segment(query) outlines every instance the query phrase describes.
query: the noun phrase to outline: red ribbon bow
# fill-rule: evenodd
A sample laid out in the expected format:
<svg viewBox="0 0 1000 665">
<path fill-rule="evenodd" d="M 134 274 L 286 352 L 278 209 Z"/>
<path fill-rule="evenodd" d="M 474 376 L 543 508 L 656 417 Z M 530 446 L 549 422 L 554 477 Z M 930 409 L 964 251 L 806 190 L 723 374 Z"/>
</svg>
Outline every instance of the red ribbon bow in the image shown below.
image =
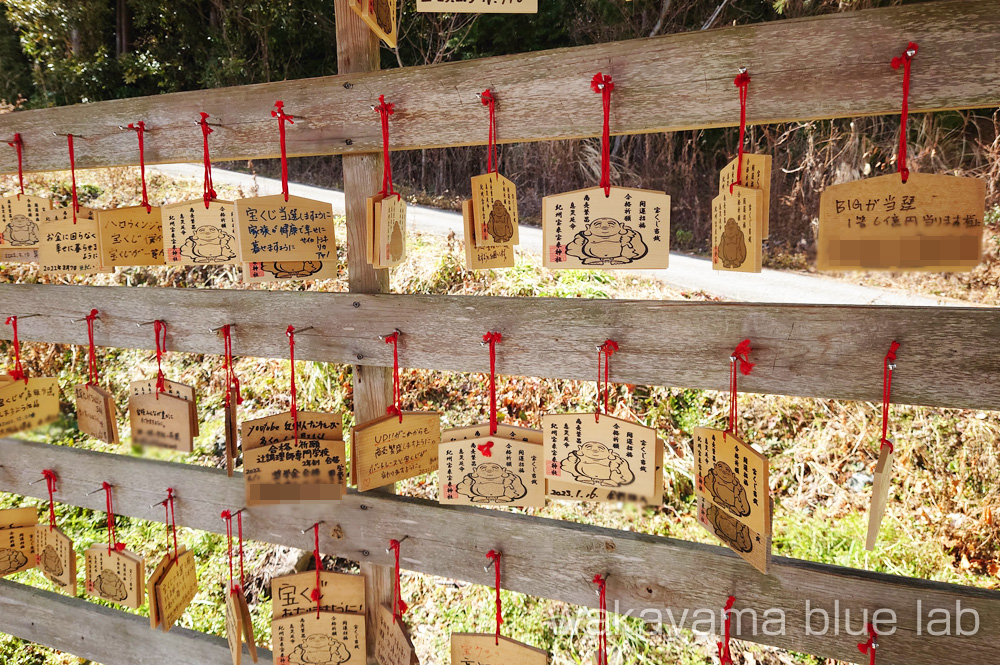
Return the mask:
<svg viewBox="0 0 1000 665">
<path fill-rule="evenodd" d="M 737 365 L 742 375 L 748 375 L 756 364 L 749 362 L 749 354 L 752 350 L 750 340 L 745 339 L 736 347 L 730 357 L 731 361 L 730 384 L 731 400 L 728 427 L 726 431 L 731 433 L 737 437 L 737 421 L 738 415 L 737 400 L 738 395 L 737 386 Z"/>
<path fill-rule="evenodd" d="M 481 454 L 485 457 L 492 457 L 492 450 L 494 443 L 491 439 L 484 444 L 478 444 L 477 448 Z"/>
</svg>

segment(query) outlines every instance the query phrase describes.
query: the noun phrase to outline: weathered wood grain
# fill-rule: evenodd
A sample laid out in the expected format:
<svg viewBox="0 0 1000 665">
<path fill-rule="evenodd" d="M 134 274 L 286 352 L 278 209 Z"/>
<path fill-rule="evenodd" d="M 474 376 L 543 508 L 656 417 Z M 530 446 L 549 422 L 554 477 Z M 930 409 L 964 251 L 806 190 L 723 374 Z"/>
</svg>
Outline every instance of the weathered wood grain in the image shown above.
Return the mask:
<svg viewBox="0 0 1000 665">
<path fill-rule="evenodd" d="M 220 125 L 212 136 L 212 157 L 220 161 L 278 156 L 277 126 L 269 113 L 278 98 L 297 119 L 286 135 L 289 156 L 378 151 L 381 129 L 371 106 L 383 92 L 396 104 L 392 140 L 394 149 L 483 144 L 486 140 L 484 113 L 476 94 L 488 84 L 498 97 L 498 135 L 500 143 L 596 136 L 601 133 L 601 104 L 588 85 L 597 70 L 613 75 L 616 86 L 612 103 L 611 132 L 629 134 L 736 125 L 739 118 L 738 96 L 732 82 L 740 66 L 747 66 L 753 78 L 749 93 L 748 120 L 752 124 L 899 112 L 902 76 L 889 65 L 911 39 L 921 46 L 914 62 L 910 111 L 1000 106 L 1000 88 L 995 84 L 1000 58 L 993 46 L 1000 40 L 1000 15 L 993 0 L 964 0 L 910 5 L 557 50 L 370 73 L 342 69 L 338 76 L 169 94 L 6 114 L 0 117 L 0 139 L 22 132 L 26 170 L 67 169 L 66 141 L 51 131 L 76 133 L 77 168 L 137 164 L 136 136 L 117 127 L 143 119 L 147 124 L 146 157 L 148 164 L 200 160 L 198 113 L 205 110 Z M 0 173 L 16 171 L 14 150 L 0 151 Z"/>
<path fill-rule="evenodd" d="M 227 665 L 232 662 L 226 639 L 175 626 L 169 633 L 150 629 L 145 617 L 5 580 L 0 580 L 0 632 L 5 633 L 106 665 L 162 665 L 166 663 L 183 663 L 187 665 Z M 262 649 L 258 651 L 260 663 L 271 663 L 271 653 Z"/>
<path fill-rule="evenodd" d="M 479 344 L 485 331 L 496 330 L 504 334 L 496 365 L 498 374 L 596 380 L 595 346 L 610 337 L 622 347 L 610 363 L 612 382 L 728 390 L 729 353 L 744 338 L 752 339 L 754 371 L 738 380 L 740 391 L 854 400 L 881 401 L 883 352 L 894 338 L 902 344 L 893 386 L 893 403 L 981 409 L 1000 409 L 1000 357 L 995 352 L 995 340 L 1000 338 L 1000 311 L 994 308 L 842 306 L 410 295 L 33 285 L 0 285 L 0 313 L 41 315 L 18 322 L 21 342 L 87 344 L 85 324 L 71 322 L 97 307 L 102 313 L 94 333 L 97 345 L 151 349 L 154 336 L 134 324 L 159 318 L 168 322 L 168 350 L 218 354 L 222 346 L 210 328 L 233 322 L 234 355 L 287 358 L 286 325 L 316 328 L 296 336 L 296 358 L 379 367 L 392 367 L 392 348 L 377 337 L 401 329 L 400 356 L 402 366 L 460 372 L 488 372 L 488 355 Z M 0 339 L 10 339 L 10 326 L 0 326 Z"/>
<path fill-rule="evenodd" d="M 850 610 L 851 630 L 862 630 L 861 612 L 885 608 L 896 612 L 897 633 L 880 638 L 879 665 L 965 665 L 994 662 L 996 636 L 1000 630 L 1000 592 L 893 576 L 778 557 L 773 559 L 770 576 L 763 576 L 726 549 L 655 536 L 479 508 L 447 507 L 422 499 L 352 491 L 335 506 L 299 505 L 252 507 L 244 513 L 245 538 L 311 549 L 313 535 L 299 532 L 322 518 L 321 550 L 354 560 L 388 566 L 392 560 L 386 549 L 389 538 L 408 536 L 403 549 L 403 567 L 419 572 L 491 586 L 494 572 L 482 569 L 486 551 L 503 550 L 504 588 L 592 608 L 598 601 L 590 581 L 595 573 L 609 573 L 608 609 L 651 621 L 671 610 L 675 621 L 691 626 L 694 610 L 703 609 L 716 613 L 715 633 L 722 631 L 718 616 L 728 594 L 735 595 L 737 610 L 752 608 L 757 612 L 757 635 L 753 634 L 749 613 L 733 624 L 733 637 L 826 657 L 867 663 L 855 646 L 860 638 L 844 633 L 844 613 Z M 125 516 L 154 520 L 161 516 L 148 505 L 162 498 L 162 487 L 175 487 L 178 524 L 219 534 L 224 529 L 218 513 L 242 505 L 242 477 L 228 478 L 222 470 L 0 438 L 0 490 L 46 499 L 44 484 L 29 485 L 42 468 L 52 468 L 60 478 L 58 501 L 103 511 L 103 495 L 85 496 L 103 479 L 115 486 L 116 510 Z M 917 601 L 921 601 L 924 620 L 932 609 L 949 609 L 954 615 L 956 602 L 979 613 L 979 628 L 975 635 L 942 637 L 916 634 Z M 840 635 L 806 635 L 805 602 L 831 612 L 839 600 Z M 90 630 L 86 622 L 74 622 L 71 630 L 60 616 L 59 626 L 46 633 L 42 625 L 18 629 L 26 637 L 76 640 L 78 630 Z M 771 608 L 784 610 L 786 630 L 781 636 L 763 634 L 764 612 Z M 22 624 L 17 612 L 0 611 L 0 632 Z M 140 636 L 122 641 L 129 647 L 146 643 L 147 627 Z M 123 629 L 94 632 L 103 640 Z M 343 538 L 328 537 L 335 524 L 343 531 Z M 74 644 L 60 642 L 60 647 L 79 654 Z M 106 658 L 108 665 L 137 661 Z M 966 617 L 965 630 L 972 630 L 972 615 Z M 821 627 L 818 617 L 812 624 L 814 631 Z M 9 593 L 0 586 L 0 599 Z"/>
</svg>

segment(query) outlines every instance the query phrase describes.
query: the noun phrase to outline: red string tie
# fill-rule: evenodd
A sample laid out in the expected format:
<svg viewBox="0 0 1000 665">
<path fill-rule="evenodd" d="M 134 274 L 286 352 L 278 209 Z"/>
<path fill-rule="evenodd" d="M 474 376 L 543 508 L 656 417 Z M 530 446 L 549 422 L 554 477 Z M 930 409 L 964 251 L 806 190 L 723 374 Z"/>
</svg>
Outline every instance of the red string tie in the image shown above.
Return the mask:
<svg viewBox="0 0 1000 665">
<path fill-rule="evenodd" d="M 299 439 L 297 397 L 297 391 L 295 377 L 295 358 L 294 351 L 295 345 L 294 334 L 295 330 L 294 326 L 289 325 L 286 330 L 286 334 L 289 340 L 291 374 L 290 375 L 290 411 L 293 424 L 294 439 L 297 446 Z"/>
<path fill-rule="evenodd" d="M 389 543 L 389 549 L 394 554 L 395 564 L 394 572 L 393 611 L 393 622 L 402 621 L 403 614 L 408 610 L 408 606 L 403 600 L 401 596 L 400 552 L 401 540 L 391 539 Z"/>
<path fill-rule="evenodd" d="M 591 87 L 594 92 L 602 95 L 603 115 L 601 180 L 600 185 L 605 191 L 606 197 L 610 197 L 610 105 L 611 93 L 614 89 L 614 84 L 610 75 L 604 75 L 600 72 L 592 78 Z"/>
<path fill-rule="evenodd" d="M 481 454 L 485 457 L 492 457 L 492 448 L 494 447 L 494 443 L 492 440 L 488 440 L 485 444 L 477 444 L 477 448 Z"/>
<path fill-rule="evenodd" d="M 232 350 L 232 342 L 231 325 L 227 324 L 221 327 L 224 344 L 224 371 L 226 375 L 226 384 L 225 403 L 228 408 L 232 399 L 231 395 L 235 394 L 237 405 L 241 405 L 243 401 L 241 395 L 240 382 L 235 372 L 233 355 Z"/>
<path fill-rule="evenodd" d="M 489 332 L 483 335 L 483 344 L 489 346 L 490 356 L 490 436 L 496 435 L 498 427 L 497 420 L 496 385 L 496 344 L 502 342 L 502 334 L 499 332 Z"/>
<path fill-rule="evenodd" d="M 321 573 L 323 569 L 323 565 L 319 548 L 319 528 L 320 522 L 313 524 L 314 536 L 314 559 L 316 575 L 316 585 L 311 594 L 311 599 L 316 602 L 317 618 L 320 618 L 321 604 Z"/>
<path fill-rule="evenodd" d="M 154 323 L 154 333 L 156 352 L 156 357 L 158 368 L 156 388 L 157 396 L 166 391 L 165 375 L 162 369 L 162 358 L 166 350 L 166 344 L 167 326 L 166 322 L 157 319 Z"/>
<path fill-rule="evenodd" d="M 18 165 L 19 197 L 24 194 L 23 163 L 23 141 L 20 133 L 15 133 L 12 141 L 8 142 L 8 146 L 15 148 Z"/>
<path fill-rule="evenodd" d="M 394 115 L 394 103 L 385 103 L 384 95 L 379 95 L 379 105 L 374 108 L 380 114 L 382 133 L 383 155 L 383 185 L 380 193 L 383 197 L 387 197 L 391 195 L 396 195 L 398 199 L 402 197 L 393 188 L 390 156 L 389 149 L 389 133 L 388 122 L 389 116 Z"/>
<path fill-rule="evenodd" d="M 226 524 L 227 550 L 227 554 L 229 573 L 229 585 L 231 594 L 236 593 L 237 589 L 234 583 L 233 550 L 232 512 L 228 510 L 224 510 L 220 516 Z"/>
<path fill-rule="evenodd" d="M 857 646 L 860 653 L 869 655 L 869 665 L 875 665 L 876 661 L 876 652 L 879 646 L 877 641 L 878 635 L 874 627 L 870 622 L 867 626 L 869 637 L 865 643 L 858 643 Z"/>
<path fill-rule="evenodd" d="M 608 339 L 602 344 L 598 348 L 597 408 L 595 411 L 595 422 L 599 422 L 599 418 L 601 411 L 601 403 L 603 397 L 604 413 L 609 413 L 609 396 L 610 392 L 609 381 L 609 363 L 611 355 L 619 350 L 619 346 L 614 340 Z M 603 359 L 603 374 L 602 371 L 602 357 Z"/>
<path fill-rule="evenodd" d="M 75 165 L 74 138 L 73 134 L 67 134 L 68 147 L 71 170 L 71 176 L 72 198 L 71 204 L 73 216 L 73 223 L 77 224 L 77 217 L 80 207 L 77 194 L 77 187 L 75 173 Z"/>
<path fill-rule="evenodd" d="M 50 469 L 45 469 L 41 472 L 45 480 L 49 497 L 49 509 L 50 531 L 54 529 L 56 525 L 56 522 L 54 506 L 54 494 L 57 490 L 56 485 L 58 478 L 55 472 Z"/>
<path fill-rule="evenodd" d="M 496 127 L 495 112 L 496 100 L 491 90 L 487 89 L 480 95 L 481 103 L 488 107 L 489 118 L 488 141 L 487 166 L 487 173 L 496 173 L 499 179 L 498 162 L 498 157 L 496 139 Z"/>
<path fill-rule="evenodd" d="M 398 354 L 398 349 L 399 331 L 396 331 L 384 338 L 386 344 L 392 344 L 393 348 L 393 404 L 387 407 L 387 415 L 398 415 L 399 421 L 402 424 L 403 416 L 401 406 L 401 389 Z"/>
<path fill-rule="evenodd" d="M 87 324 L 88 336 L 88 387 L 98 383 L 99 377 L 94 336 L 94 322 L 99 316 L 99 311 L 93 308 L 85 318 Z"/>
<path fill-rule="evenodd" d="M 738 87 L 739 92 L 740 110 L 740 124 L 738 154 L 737 174 L 735 182 L 730 184 L 730 193 L 733 193 L 734 184 L 742 184 L 742 171 L 746 125 L 746 111 L 748 87 L 751 79 L 750 76 L 745 68 L 741 68 L 740 72 L 734 80 L 734 84 Z"/>
<path fill-rule="evenodd" d="M 897 168 L 903 183 L 907 182 L 909 174 L 906 164 L 907 152 L 907 142 L 906 137 L 908 113 L 908 103 L 911 67 L 912 60 L 918 49 L 918 45 L 910 41 L 901 55 L 893 58 L 891 62 L 892 68 L 896 70 L 903 66 L 903 96 L 901 112 L 901 125 Z"/>
<path fill-rule="evenodd" d="M 888 446 L 890 453 L 894 451 L 893 443 L 887 438 L 888 430 L 889 411 L 891 394 L 892 374 L 895 368 L 896 352 L 901 345 L 893 339 L 889 350 L 884 359 L 882 418 L 882 433 L 880 441 L 880 446 Z"/>
<path fill-rule="evenodd" d="M 18 331 L 17 316 L 11 316 L 6 319 L 6 325 L 12 326 L 12 345 L 14 354 L 13 365 L 9 372 L 10 377 L 15 381 L 23 379 L 24 383 L 28 384 L 28 379 L 23 369 L 21 358 Z"/>
<path fill-rule="evenodd" d="M 112 489 L 113 486 L 106 482 L 102 482 L 102 488 L 106 494 L 107 529 L 108 535 L 108 553 L 110 554 L 114 551 L 122 552 L 125 548 L 125 544 L 117 541 L 115 522 L 115 516 L 113 508 Z"/>
<path fill-rule="evenodd" d="M 287 202 L 289 198 L 288 181 L 288 167 L 286 151 L 286 140 L 285 123 L 294 124 L 294 117 L 285 113 L 283 106 L 283 102 L 279 100 L 275 102 L 275 110 L 271 111 L 272 118 L 278 118 L 280 149 L 281 157 L 282 189 L 284 200 Z"/>
<path fill-rule="evenodd" d="M 724 623 L 724 641 L 717 643 L 720 665 L 732 665 L 733 661 L 731 656 L 730 643 L 731 611 L 735 601 L 735 596 L 729 596 L 724 607 L 725 622 Z"/>
<path fill-rule="evenodd" d="M 736 436 L 738 427 L 737 422 L 738 415 L 737 400 L 737 369 L 744 375 L 749 375 L 755 365 L 749 361 L 749 355 L 752 350 L 750 340 L 746 338 L 735 348 L 730 358 L 731 362 L 730 383 L 731 400 L 728 426 L 726 431 Z"/>
<path fill-rule="evenodd" d="M 138 140 L 139 150 L 139 161 L 142 189 L 142 198 L 140 205 L 146 207 L 147 213 L 151 213 L 151 206 L 148 200 L 147 185 L 146 186 L 144 159 L 144 140 L 145 124 L 142 120 L 136 123 L 129 123 L 127 127 L 128 129 L 136 132 Z"/>
<path fill-rule="evenodd" d="M 501 589 L 501 576 L 500 561 L 502 556 L 502 552 L 494 550 L 490 550 L 485 556 L 490 560 L 495 572 L 495 591 L 496 595 L 495 599 L 496 609 L 496 623 L 495 644 L 499 645 L 499 638 L 501 634 L 501 627 L 503 623 L 502 612 L 502 603 L 500 591 Z"/>
<path fill-rule="evenodd" d="M 608 665 L 607 646 L 607 619 L 606 590 L 607 578 L 597 573 L 592 580 L 594 584 L 598 585 L 599 607 L 598 661 L 596 665 Z"/>
<path fill-rule="evenodd" d="M 203 196 L 206 209 L 210 208 L 210 203 L 213 199 L 217 198 L 217 194 L 213 187 L 208 137 L 213 131 L 207 120 L 209 114 L 201 111 L 199 124 L 202 130 L 203 136 L 204 183 L 204 192 Z"/>
</svg>

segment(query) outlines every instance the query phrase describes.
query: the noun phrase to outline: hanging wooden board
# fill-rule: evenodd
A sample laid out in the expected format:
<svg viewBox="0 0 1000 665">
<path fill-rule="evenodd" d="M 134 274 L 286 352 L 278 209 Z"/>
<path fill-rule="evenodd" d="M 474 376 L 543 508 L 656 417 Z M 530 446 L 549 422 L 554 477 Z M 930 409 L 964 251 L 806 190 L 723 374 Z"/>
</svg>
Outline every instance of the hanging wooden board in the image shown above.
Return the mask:
<svg viewBox="0 0 1000 665">
<path fill-rule="evenodd" d="M 491 437 L 512 441 L 518 441 L 526 443 L 543 444 L 543 436 L 540 430 L 498 423 L 496 433 Z M 441 442 L 462 441 L 490 436 L 490 423 L 480 423 L 472 425 L 456 427 L 441 431 Z"/>
<path fill-rule="evenodd" d="M 61 592 L 74 597 L 77 591 L 77 567 L 76 554 L 73 541 L 58 527 L 53 527 L 48 524 L 36 524 L 34 536 L 35 564 L 56 587 Z"/>
<path fill-rule="evenodd" d="M 769 461 L 764 455 L 729 432 L 697 426 L 694 430 L 695 490 L 696 496 L 705 499 L 726 512 L 731 517 L 755 533 L 770 536 L 771 530 L 769 475 Z"/>
<path fill-rule="evenodd" d="M 366 199 L 366 255 L 368 263 L 377 267 L 378 263 L 378 256 L 377 247 L 379 246 L 378 235 L 378 226 L 381 220 L 380 216 L 377 212 L 377 205 L 382 201 L 384 197 L 380 192 Z"/>
<path fill-rule="evenodd" d="M 343 441 L 327 441 L 300 437 L 297 444 L 294 439 L 250 450 L 244 449 L 244 474 L 247 505 L 255 505 L 340 500 L 343 495 L 343 487 L 347 477 L 345 445 Z"/>
<path fill-rule="evenodd" d="M 656 458 L 660 442 L 654 429 L 634 422 L 602 414 L 597 422 L 594 413 L 571 413 L 567 414 L 543 414 L 541 418 L 545 452 L 545 471 L 548 478 L 562 481 L 558 488 L 571 487 L 612 489 L 648 498 L 655 497 L 657 482 Z"/>
<path fill-rule="evenodd" d="M 112 602 L 134 609 L 141 607 L 145 600 L 145 587 L 143 586 L 144 562 L 141 557 L 126 551 L 109 550 L 107 543 L 96 543 L 84 552 L 86 589 L 88 595 Z"/>
<path fill-rule="evenodd" d="M 408 630 L 402 619 L 394 620 L 392 609 L 386 605 L 380 604 L 377 609 L 375 620 L 375 631 L 374 640 L 375 661 L 380 665 L 419 665 L 419 660 L 417 656 Z"/>
<path fill-rule="evenodd" d="M 34 508 L 30 508 L 32 514 L 30 524 L 0 528 L 0 577 L 6 576 L 32 568 L 36 566 L 35 535 L 37 517 Z"/>
<path fill-rule="evenodd" d="M 317 611 L 317 604 L 312 595 L 316 587 L 316 577 L 315 570 L 272 578 L 271 582 L 272 602 L 272 618 L 279 618 Z M 320 611 L 347 614 L 366 614 L 365 594 L 365 578 L 360 575 L 320 571 Z"/>
<path fill-rule="evenodd" d="M 406 216 L 407 206 L 406 201 L 397 196 L 391 195 L 375 203 L 375 209 L 378 231 L 377 260 L 376 267 L 387 268 L 396 267 L 406 260 Z"/>
<path fill-rule="evenodd" d="M 40 224 L 39 259 L 40 270 L 47 274 L 73 274 L 92 275 L 102 273 L 113 272 L 112 268 L 105 269 L 101 261 L 102 255 L 96 210 L 80 206 L 74 223 L 71 207 L 65 207 L 46 211 Z"/>
<path fill-rule="evenodd" d="M 189 403 L 190 417 L 192 429 L 192 436 L 197 436 L 199 432 L 196 391 L 192 386 L 164 379 L 164 393 L 184 400 Z M 130 383 L 130 397 L 145 395 L 152 395 L 156 393 L 156 379 L 148 379 Z"/>
<path fill-rule="evenodd" d="M 272 647 L 275 665 L 339 665 L 345 663 L 356 665 L 366 662 L 365 615 L 324 612 L 317 613 L 313 611 L 292 616 L 272 619 Z"/>
<path fill-rule="evenodd" d="M 236 460 L 239 455 L 238 426 L 238 405 L 237 392 L 233 389 L 229 389 L 229 400 L 223 404 L 224 412 L 224 441 L 226 461 L 227 475 L 232 478 Z"/>
<path fill-rule="evenodd" d="M 162 215 L 159 207 L 146 208 L 142 205 L 98 211 L 98 228 L 101 252 L 101 263 L 105 268 L 139 266 L 159 266 L 165 264 Z"/>
<path fill-rule="evenodd" d="M 826 271 L 849 270 L 912 270 L 950 272 L 968 272 L 980 263 L 985 209 L 986 182 L 980 179 L 931 174 L 911 173 L 905 185 L 898 174 L 891 174 L 828 187 L 821 195 L 820 206 L 817 269 Z"/>
<path fill-rule="evenodd" d="M 331 261 L 336 262 L 337 252 L 334 231 L 332 204 L 295 196 L 289 196 L 287 202 L 282 194 L 268 196 L 240 199 L 235 202 L 238 222 L 237 228 L 242 260 L 246 262 Z"/>
<path fill-rule="evenodd" d="M 26 384 L 24 380 L 13 381 L 0 388 L 0 436 L 4 436 L 30 430 L 55 421 L 59 416 L 59 406 L 60 392 L 57 379 L 49 377 L 28 378 Z"/>
<path fill-rule="evenodd" d="M 518 227 L 519 223 L 516 190 L 514 183 L 497 172 L 473 177 L 471 182 L 474 217 L 478 222 L 474 227 L 476 246 L 482 248 L 499 245 L 506 246 L 519 244 Z"/>
<path fill-rule="evenodd" d="M 285 412 L 271 416 L 245 421 L 241 425 L 241 439 L 244 452 L 264 446 L 268 446 L 294 438 L 294 426 L 290 412 Z M 300 438 L 327 440 L 330 441 L 343 440 L 343 414 L 301 411 L 297 413 Z"/>
<path fill-rule="evenodd" d="M 397 43 L 398 21 L 397 0 L 358 0 L 353 8 L 377 36 L 386 43 L 389 48 L 396 48 Z"/>
<path fill-rule="evenodd" d="M 573 483 L 565 481 L 555 477 L 547 477 L 547 494 L 550 498 L 569 501 L 625 502 L 638 504 L 642 506 L 658 506 L 663 504 L 663 457 L 665 446 L 662 440 L 658 439 L 655 462 L 655 481 L 652 495 L 644 495 L 631 491 L 624 491 L 620 489 L 596 486 L 585 488 Z"/>
<path fill-rule="evenodd" d="M 440 503 L 459 505 L 485 505 L 543 508 L 545 499 L 545 482 L 541 445 L 507 440 L 486 436 L 481 438 L 441 443 L 439 449 L 439 465 Z"/>
<path fill-rule="evenodd" d="M 489 13 L 538 13 L 538 0 L 416 0 L 417 12 L 470 13 L 484 14 Z"/>
<path fill-rule="evenodd" d="M 270 283 L 288 280 L 319 280 L 336 279 L 338 275 L 338 266 L 336 258 L 326 261 L 291 261 L 242 263 L 242 281 L 246 283 Z"/>
<path fill-rule="evenodd" d="M 697 497 L 697 516 L 699 523 L 741 557 L 762 573 L 767 575 L 771 554 L 771 536 L 754 532 L 731 516 L 727 512 L 701 497 Z"/>
<path fill-rule="evenodd" d="M 27 195 L 9 194 L 0 198 L 0 261 L 9 262 L 30 262 L 38 260 L 38 249 L 41 237 L 40 226 L 43 217 L 52 207 L 52 203 L 49 199 Z"/>
<path fill-rule="evenodd" d="M 165 632 L 169 631 L 181 617 L 197 593 L 197 575 L 196 564 L 193 551 L 187 550 L 182 552 L 178 549 L 178 555 L 175 561 L 168 566 L 162 577 L 155 586 L 161 628 Z"/>
<path fill-rule="evenodd" d="M 606 197 L 603 188 L 597 187 L 544 197 L 542 215 L 543 237 L 543 266 L 553 269 L 617 269 L 667 269 L 669 261 L 670 217 L 670 197 L 663 192 L 615 187 L 610 188 L 610 196 Z"/>
<path fill-rule="evenodd" d="M 547 652 L 503 636 L 499 636 L 499 645 L 495 634 L 451 633 L 451 664 L 456 665 L 547 665 L 549 657 Z"/>
<path fill-rule="evenodd" d="M 235 206 L 232 202 L 216 200 L 211 201 L 207 209 L 202 198 L 163 206 L 161 210 L 163 221 L 163 239 L 166 265 L 187 265 L 187 266 L 237 263 L 241 261 L 236 233 Z"/>
<path fill-rule="evenodd" d="M 192 434 L 191 403 L 179 397 L 166 393 L 156 394 L 155 389 L 152 394 L 133 395 L 129 401 L 129 412 L 133 445 L 162 447 L 183 452 L 192 452 L 194 447 Z"/>
<path fill-rule="evenodd" d="M 156 587 L 160 582 L 169 567 L 173 562 L 173 553 L 171 552 L 164 555 L 151 574 L 147 579 L 146 584 L 146 591 L 149 601 L 149 611 L 150 627 L 154 629 L 160 626 L 161 620 L 159 605 L 156 601 Z M 181 545 L 178 551 L 182 552 L 187 549 Z"/>
<path fill-rule="evenodd" d="M 116 445 L 120 443 L 117 419 L 117 411 L 113 396 L 107 391 L 99 386 L 82 383 L 75 386 L 74 391 L 76 402 L 77 426 L 80 431 L 99 440 L 112 445 Z"/>
<path fill-rule="evenodd" d="M 227 638 L 232 658 L 233 665 L 241 665 L 242 659 L 242 645 L 246 643 L 252 662 L 257 663 L 258 659 L 253 627 L 248 605 L 242 589 L 236 588 L 226 593 L 226 619 L 225 623 Z"/>
<path fill-rule="evenodd" d="M 736 186 L 731 195 L 727 189 L 712 200 L 712 267 L 716 270 L 760 273 L 762 265 L 762 202 L 763 192 L 759 190 Z"/>
<path fill-rule="evenodd" d="M 870 551 L 874 550 L 880 527 L 885 513 L 891 481 L 895 455 L 894 448 L 883 444 L 880 448 L 879 457 L 875 469 L 866 541 L 866 550 Z"/>
<path fill-rule="evenodd" d="M 769 207 L 772 159 L 772 155 L 745 154 L 740 182 L 735 182 L 738 168 L 738 158 L 731 161 L 720 173 L 720 180 L 719 193 L 728 192 L 730 185 L 746 187 L 762 191 L 762 237 L 767 238 L 769 234 Z"/>
<path fill-rule="evenodd" d="M 351 437 L 352 463 L 355 470 L 354 482 L 359 491 L 365 491 L 438 470 L 438 447 L 441 441 L 440 412 L 402 412 L 402 421 L 398 415 L 390 414 L 353 428 Z"/>
<path fill-rule="evenodd" d="M 512 245 L 495 245 L 487 247 L 478 246 L 475 239 L 475 228 L 476 224 L 473 200 L 467 200 L 462 202 L 464 229 L 464 239 L 466 258 L 466 269 L 471 270 L 478 270 L 513 267 L 515 263 L 514 249 Z"/>
</svg>

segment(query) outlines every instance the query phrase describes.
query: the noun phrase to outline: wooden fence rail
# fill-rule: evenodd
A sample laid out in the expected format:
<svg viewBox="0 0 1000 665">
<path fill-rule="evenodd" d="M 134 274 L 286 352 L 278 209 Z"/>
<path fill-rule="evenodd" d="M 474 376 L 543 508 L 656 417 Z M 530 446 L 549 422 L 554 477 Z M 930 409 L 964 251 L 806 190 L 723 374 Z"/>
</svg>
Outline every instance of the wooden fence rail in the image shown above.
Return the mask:
<svg viewBox="0 0 1000 665">
<path fill-rule="evenodd" d="M 1000 622 L 1000 592 L 880 574 L 777 557 L 768 576 L 763 576 L 725 548 L 496 510 L 443 506 L 429 500 L 352 491 L 338 504 L 252 507 L 245 512 L 244 532 L 247 539 L 311 549 L 313 536 L 300 531 L 321 519 L 330 527 L 321 536 L 321 550 L 364 563 L 389 564 L 388 539 L 407 536 L 402 563 L 409 570 L 491 586 L 494 574 L 482 569 L 487 550 L 503 550 L 504 588 L 593 608 L 597 600 L 590 581 L 595 573 L 609 573 L 608 609 L 647 620 L 682 620 L 689 629 L 699 608 L 718 614 L 729 593 L 737 597 L 737 609 L 755 609 L 758 617 L 755 635 L 747 613 L 734 628 L 733 637 L 850 662 L 861 662 L 855 644 L 860 638 L 845 632 L 845 614 L 849 612 L 851 631 L 863 630 L 862 612 L 884 608 L 895 613 L 898 631 L 882 638 L 879 665 L 966 665 L 993 661 Z M 0 490 L 47 500 L 44 484 L 29 485 L 48 467 L 60 476 L 57 502 L 103 511 L 103 494 L 86 496 L 104 480 L 114 485 L 116 512 L 131 517 L 157 521 L 161 515 L 147 506 L 161 499 L 168 485 L 177 491 L 176 521 L 183 526 L 223 534 L 220 511 L 243 506 L 243 477 L 228 478 L 222 470 L 0 438 Z M 918 608 L 925 626 L 932 610 L 947 610 L 954 618 L 957 604 L 978 614 L 978 631 L 969 636 L 918 636 Z M 830 613 L 832 632 L 834 606 L 839 607 L 840 635 L 806 635 L 806 601 Z M 784 634 L 769 635 L 762 632 L 766 609 L 782 610 L 786 618 Z M 0 611 L 0 632 L 23 625 L 24 618 Z M 966 614 L 962 629 L 972 632 L 973 616 Z M 817 614 L 810 625 L 814 633 L 823 627 Z M 335 524 L 343 531 L 340 539 L 330 535 Z M 4 610 L 5 587 L 0 587 L 0 610 Z M 146 639 L 137 635 L 132 647 Z"/>
<path fill-rule="evenodd" d="M 732 81 L 739 67 L 748 67 L 753 77 L 747 118 L 751 124 L 899 113 L 902 75 L 888 66 L 911 39 L 921 46 L 913 68 L 911 112 L 1000 106 L 1000 88 L 995 84 L 1000 58 L 993 45 L 1000 42 L 1000 18 L 994 0 L 958 0 L 872 10 L 429 66 L 160 95 L 0 115 L 0 139 L 23 133 L 25 168 L 32 171 L 68 169 L 66 139 L 52 135 L 53 131 L 76 133 L 76 164 L 82 168 L 137 164 L 136 136 L 117 128 L 142 119 L 151 128 L 146 138 L 147 164 L 202 160 L 200 132 L 193 123 L 201 110 L 210 113 L 217 127 L 211 141 L 214 160 L 273 158 L 278 154 L 277 130 L 269 112 L 278 98 L 297 119 L 287 138 L 289 156 L 372 152 L 380 149 L 379 122 L 370 107 L 383 92 L 397 106 L 391 129 L 394 150 L 484 144 L 487 136 L 485 111 L 475 94 L 490 86 L 498 96 L 498 138 L 502 143 L 598 136 L 601 132 L 601 104 L 588 85 L 598 70 L 615 77 L 611 125 L 613 133 L 630 134 L 735 125 L 739 117 L 738 97 Z M 0 173 L 17 172 L 13 150 L 0 151 Z"/>
<path fill-rule="evenodd" d="M 480 345 L 482 334 L 493 329 L 503 333 L 497 364 L 499 374 L 595 380 L 596 345 L 611 337 L 622 346 L 611 363 L 611 380 L 621 383 L 727 390 L 730 352 L 741 339 L 751 338 L 756 369 L 738 383 L 741 391 L 880 402 L 882 395 L 882 359 L 893 338 L 902 343 L 892 389 L 894 403 L 982 409 L 1000 409 L 1000 383 L 982 379 L 1000 375 L 1000 357 L 995 352 L 995 341 L 1000 335 L 1000 311 L 994 308 L 831 306 L 544 298 L 513 298 L 191 289 L 22 285 L 0 285 L 0 313 L 38 315 L 19 324 L 21 341 L 87 345 L 86 325 L 72 322 L 96 307 L 102 314 L 94 334 L 97 345 L 154 349 L 152 329 L 134 325 L 160 318 L 168 323 L 168 350 L 210 354 L 222 353 L 222 341 L 209 329 L 233 323 L 235 355 L 287 358 L 286 325 L 316 328 L 297 336 L 297 359 L 392 367 L 392 349 L 377 338 L 398 328 L 403 331 L 400 356 L 402 366 L 464 372 L 487 372 L 489 355 Z M 0 337 L 9 339 L 11 328 L 0 325 Z"/>
</svg>

